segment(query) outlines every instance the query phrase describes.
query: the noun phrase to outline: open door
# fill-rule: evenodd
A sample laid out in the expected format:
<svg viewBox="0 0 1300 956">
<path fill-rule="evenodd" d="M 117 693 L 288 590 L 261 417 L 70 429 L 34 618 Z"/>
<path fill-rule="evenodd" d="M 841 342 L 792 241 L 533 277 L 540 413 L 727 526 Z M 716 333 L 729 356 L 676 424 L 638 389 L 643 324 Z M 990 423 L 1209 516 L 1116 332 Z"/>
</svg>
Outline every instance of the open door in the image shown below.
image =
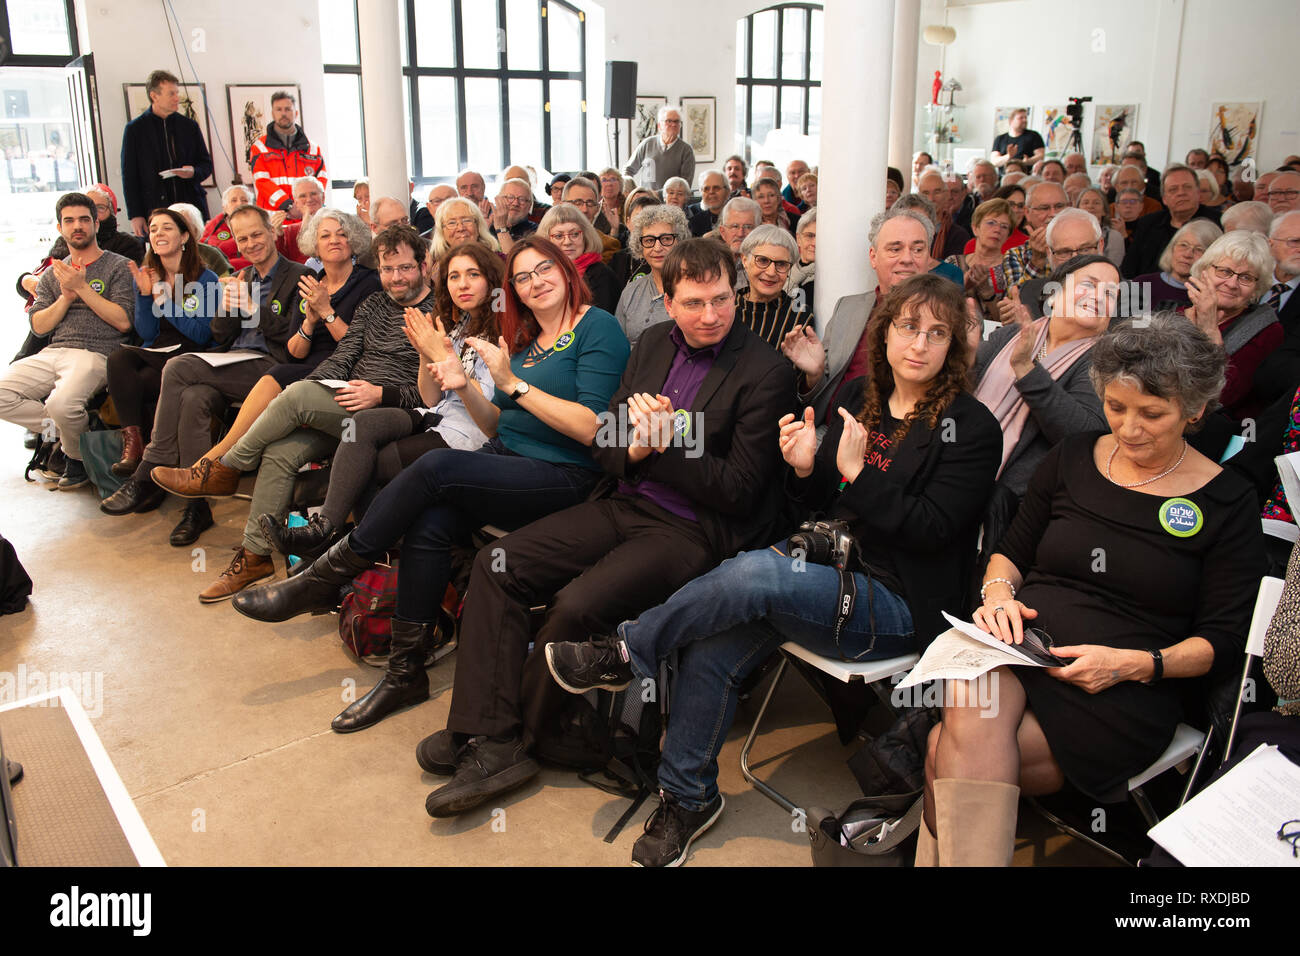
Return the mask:
<svg viewBox="0 0 1300 956">
<path fill-rule="evenodd" d="M 93 54 L 89 53 L 71 60 L 66 67 L 68 90 L 72 116 L 72 152 L 77 165 L 77 178 L 82 185 L 104 182 L 107 169 L 102 138 L 97 89 L 97 79 L 94 68 Z"/>
</svg>

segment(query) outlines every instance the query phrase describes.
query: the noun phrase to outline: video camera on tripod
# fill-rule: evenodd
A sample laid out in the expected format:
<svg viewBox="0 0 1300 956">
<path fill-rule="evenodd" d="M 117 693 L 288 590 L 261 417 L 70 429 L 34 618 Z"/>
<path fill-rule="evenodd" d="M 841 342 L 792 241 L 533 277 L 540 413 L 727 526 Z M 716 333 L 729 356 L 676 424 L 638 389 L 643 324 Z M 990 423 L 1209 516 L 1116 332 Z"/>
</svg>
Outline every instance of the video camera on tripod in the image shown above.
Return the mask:
<svg viewBox="0 0 1300 956">
<path fill-rule="evenodd" d="M 1092 96 L 1085 97 L 1069 97 L 1066 109 L 1066 113 L 1072 128 L 1077 129 L 1081 128 L 1083 119 L 1083 104 L 1092 101 Z"/>
</svg>

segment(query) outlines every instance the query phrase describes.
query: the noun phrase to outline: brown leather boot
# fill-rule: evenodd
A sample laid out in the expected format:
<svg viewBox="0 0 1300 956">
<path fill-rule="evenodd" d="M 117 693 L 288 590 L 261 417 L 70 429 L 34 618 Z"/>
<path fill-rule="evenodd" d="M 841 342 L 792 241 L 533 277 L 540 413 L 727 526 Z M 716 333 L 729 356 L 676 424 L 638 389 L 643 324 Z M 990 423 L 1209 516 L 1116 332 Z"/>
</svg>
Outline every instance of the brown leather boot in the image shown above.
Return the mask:
<svg viewBox="0 0 1300 956">
<path fill-rule="evenodd" d="M 229 497 L 236 493 L 242 472 L 226 466 L 219 461 L 202 458 L 189 468 L 154 467 L 150 473 L 154 483 L 175 495 L 188 498 Z"/>
<path fill-rule="evenodd" d="M 138 467 L 142 458 L 144 448 L 144 444 L 140 428 L 136 426 L 125 426 L 121 429 L 123 437 L 123 451 L 121 459 L 111 466 L 112 473 L 122 477 L 128 477 L 133 474 Z"/>
<path fill-rule="evenodd" d="M 216 603 L 227 599 L 258 581 L 274 575 L 275 566 L 271 557 L 248 552 L 242 545 L 235 549 L 235 556 L 227 569 L 223 571 L 219 578 L 199 595 L 199 600 L 203 603 Z"/>
</svg>

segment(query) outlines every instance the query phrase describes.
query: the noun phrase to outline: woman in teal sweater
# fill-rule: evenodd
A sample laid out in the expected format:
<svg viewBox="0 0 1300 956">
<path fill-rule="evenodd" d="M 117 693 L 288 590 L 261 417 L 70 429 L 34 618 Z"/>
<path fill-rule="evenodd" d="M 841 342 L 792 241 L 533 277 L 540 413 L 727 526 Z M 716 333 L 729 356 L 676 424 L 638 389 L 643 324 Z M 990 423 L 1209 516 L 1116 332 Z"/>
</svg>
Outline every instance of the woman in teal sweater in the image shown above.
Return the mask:
<svg viewBox="0 0 1300 956">
<path fill-rule="evenodd" d="M 147 352 L 134 346 L 120 347 L 107 360 L 108 389 L 123 431 L 123 456 L 112 468 L 114 474 L 129 475 L 138 466 L 144 447 L 143 434 L 151 431 L 152 409 L 159 395 L 162 370 L 167 360 L 182 353 L 201 350 L 211 342 L 210 322 L 222 303 L 221 290 L 217 274 L 203 267 L 198 251 L 198 239 L 183 216 L 172 209 L 156 209 L 149 216 L 149 240 L 142 266 L 129 263 L 137 288 L 134 328 Z"/>
<path fill-rule="evenodd" d="M 431 366 L 443 389 L 455 390 L 488 440 L 477 452 L 435 448 L 401 473 L 375 499 L 359 526 L 298 576 L 236 594 L 235 606 L 242 614 L 269 622 L 336 605 L 339 588 L 402 541 L 398 596 L 387 674 L 376 687 L 337 717 L 332 727 L 341 733 L 362 729 L 401 707 L 427 699 L 428 683 L 424 667 L 426 627 L 435 622 L 451 571 L 451 547 L 467 542 L 471 532 L 486 523 L 514 529 L 585 500 L 601 474 L 589 451 L 598 431 L 598 415 L 606 410 L 626 365 L 631 347 L 614 315 L 588 304 L 590 293 L 569 258 L 549 240 L 533 236 L 515 244 L 507 260 L 501 337 L 494 343 L 472 337 L 469 342 L 491 371 L 496 391 L 489 402 L 455 357 Z"/>
</svg>

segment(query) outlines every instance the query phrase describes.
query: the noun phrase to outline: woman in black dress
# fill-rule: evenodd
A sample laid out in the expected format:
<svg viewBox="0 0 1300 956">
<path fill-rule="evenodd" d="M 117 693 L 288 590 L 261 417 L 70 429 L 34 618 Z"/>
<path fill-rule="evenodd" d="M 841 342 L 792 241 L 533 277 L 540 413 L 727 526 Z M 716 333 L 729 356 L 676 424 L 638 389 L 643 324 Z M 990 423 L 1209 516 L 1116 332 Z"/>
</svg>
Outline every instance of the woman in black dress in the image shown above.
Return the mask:
<svg viewBox="0 0 1300 956">
<path fill-rule="evenodd" d="M 1264 564 L 1257 505 L 1245 482 L 1192 449 L 1184 438 L 1214 402 L 1224 383 L 1225 355 L 1205 334 L 1177 314 L 1163 312 L 1141 329 L 1127 322 L 1099 339 L 1092 352 L 1092 375 L 1111 431 L 1069 436 L 1048 454 L 1033 477 L 1022 506 L 985 573 L 975 623 L 1008 643 L 1021 643 L 1025 626 L 1049 633 L 1055 654 L 1070 661 L 1060 668 L 1001 667 L 977 681 L 948 683 L 942 724 L 931 734 L 926 767 L 926 811 L 916 858 L 920 865 L 1008 865 L 1011 860 L 1018 796 L 1053 793 L 1067 782 L 1103 803 L 1123 799 L 1128 779 L 1154 761 L 1170 742 L 1194 679 L 1239 669 L 1257 586 Z M 988 698 L 991 682 L 995 709 L 977 706 Z"/>
</svg>

